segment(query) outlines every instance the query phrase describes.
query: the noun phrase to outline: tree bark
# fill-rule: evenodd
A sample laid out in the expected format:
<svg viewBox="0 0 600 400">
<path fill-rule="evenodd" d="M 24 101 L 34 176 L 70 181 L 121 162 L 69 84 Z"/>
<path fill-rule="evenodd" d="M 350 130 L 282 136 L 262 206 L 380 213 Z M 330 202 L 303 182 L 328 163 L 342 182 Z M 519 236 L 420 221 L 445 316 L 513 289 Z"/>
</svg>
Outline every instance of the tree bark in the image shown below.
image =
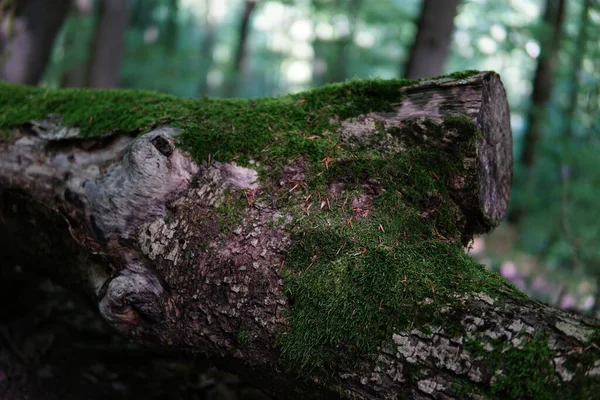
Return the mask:
<svg viewBox="0 0 600 400">
<path fill-rule="evenodd" d="M 422 0 L 422 9 L 417 26 L 417 32 L 403 76 L 409 79 L 417 79 L 432 76 L 438 76 L 442 74 L 444 64 L 448 55 L 451 43 L 454 24 L 454 20 L 460 0 Z"/>
<path fill-rule="evenodd" d="M 101 0 L 99 3 L 96 29 L 92 52 L 88 68 L 86 80 L 86 86 L 92 88 L 115 88 L 119 87 L 119 79 L 121 66 L 125 55 L 125 33 L 129 20 L 129 10 L 128 1 L 124 0 Z"/>
<path fill-rule="evenodd" d="M 6 81 L 31 85 L 36 85 L 43 75 L 50 56 L 54 40 L 69 10 L 70 0 L 59 0 L 50 2 L 45 0 L 28 0 L 24 1 L 17 1 L 13 9 L 0 14 L 3 23 L 6 22 L 7 31 L 0 29 L 0 78 Z"/>
<path fill-rule="evenodd" d="M 313 173 L 308 154 L 298 153 L 278 174 L 259 177 L 257 171 L 273 172 L 276 167 L 248 161 L 246 168 L 231 161 L 209 158 L 200 163 L 174 141 L 178 131 L 168 126 L 156 127 L 148 133 L 108 131 L 103 135 L 86 138 L 56 115 L 11 126 L 5 121 L 13 110 L 6 104 L 0 127 L 7 131 L 0 143 L 0 251 L 5 261 L 35 268 L 90 298 L 110 325 L 133 341 L 207 355 L 219 366 L 245 376 L 275 398 L 431 399 L 530 398 L 559 393 L 571 398 L 590 398 L 600 374 L 600 351 L 596 345 L 600 324 L 530 300 L 492 274 L 487 282 L 499 291 L 480 286 L 442 296 L 443 286 L 431 284 L 423 292 L 415 291 L 421 276 L 449 272 L 451 287 L 487 274 L 478 267 L 471 270 L 472 276 L 460 275 L 467 258 L 451 258 L 474 234 L 488 231 L 502 220 L 507 206 L 511 180 L 512 146 L 507 98 L 498 75 L 487 72 L 468 77 L 438 79 L 394 88 L 402 100 L 352 118 L 331 114 L 326 120 L 337 121 L 318 138 L 299 135 L 296 140 L 320 140 L 350 151 L 345 159 L 324 158 L 320 173 Z M 309 347 L 308 357 L 325 348 L 335 353 L 334 362 L 308 371 L 280 345 L 298 329 L 294 315 L 305 300 L 291 285 L 295 276 L 321 271 L 324 279 L 344 264 L 353 265 L 368 254 L 383 256 L 396 247 L 411 253 L 422 241 L 442 248 L 449 259 L 437 270 L 430 259 L 415 273 L 394 278 L 393 269 L 411 266 L 383 265 L 383 283 L 373 289 L 409 292 L 402 302 L 386 304 L 374 299 L 388 322 L 411 316 L 405 327 L 381 326 L 386 335 L 363 353 L 348 340 L 334 341 L 334 347 Z M 272 141 L 280 141 L 284 124 L 316 95 L 334 103 L 337 96 L 353 91 L 355 104 L 385 95 L 368 85 L 359 90 L 352 84 L 282 98 L 278 109 L 272 99 L 265 103 L 272 115 L 287 115 L 280 124 L 268 123 L 262 128 L 272 133 Z M 396 222 L 409 218 L 427 221 L 444 212 L 445 194 L 459 234 L 452 238 L 441 222 L 430 231 L 399 231 L 394 245 L 362 246 L 364 237 L 385 240 Z M 341 215 L 341 228 L 317 237 L 325 243 L 343 230 L 350 232 L 347 246 L 331 253 L 315 253 L 298 272 L 290 268 L 310 245 L 315 223 L 335 226 Z M 423 166 L 413 159 L 402 170 L 389 169 L 389 182 L 377 174 L 379 168 L 350 173 L 360 159 L 395 161 L 397 156 L 433 155 L 436 159 Z M 6 85 L 1 89 L 16 92 L 11 102 L 20 108 L 71 91 L 25 91 Z M 418 212 L 402 209 L 412 195 L 406 190 L 412 175 L 438 186 L 422 188 L 424 197 L 416 203 Z M 361 305 L 340 303 L 334 308 L 317 312 L 316 317 L 334 323 L 333 315 L 340 309 L 351 312 Z M 324 193 L 305 191 L 311 181 L 334 171 Z M 398 199 L 389 215 L 376 214 L 379 199 Z M 454 166 L 447 180 L 428 170 L 435 163 Z M 182 99 L 180 105 L 199 111 L 211 102 L 193 103 Z M 299 116 L 308 130 L 317 121 L 308 114 Z M 223 113 L 239 103 L 223 100 L 219 107 Z M 245 104 L 243 114 L 263 103 L 254 99 Z M 373 276 L 359 275 L 365 291 Z M 95 99 L 106 98 L 111 92 L 89 92 Z M 335 292 L 342 276 L 324 288 Z M 349 332 L 366 329 L 369 321 L 364 321 Z M 409 247 L 401 247 L 413 235 L 419 236 Z M 478 129 L 457 129 L 459 121 Z M 429 259 L 425 251 L 410 262 Z M 432 317 L 418 319 L 428 309 Z"/>
</svg>

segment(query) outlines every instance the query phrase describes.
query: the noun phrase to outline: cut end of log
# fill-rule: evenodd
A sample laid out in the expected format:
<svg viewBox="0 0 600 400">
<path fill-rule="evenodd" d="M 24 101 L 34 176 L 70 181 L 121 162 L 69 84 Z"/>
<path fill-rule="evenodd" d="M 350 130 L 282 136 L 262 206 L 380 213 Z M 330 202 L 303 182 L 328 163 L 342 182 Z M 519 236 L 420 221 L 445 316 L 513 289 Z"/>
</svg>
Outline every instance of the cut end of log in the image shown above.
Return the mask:
<svg viewBox="0 0 600 400">
<path fill-rule="evenodd" d="M 477 125 L 484 136 L 478 144 L 479 174 L 479 194 L 482 212 L 492 223 L 498 223 L 504 218 L 509 201 L 512 178 L 512 140 L 509 109 L 504 88 L 498 75 L 494 73 L 486 73 L 483 77 L 482 106 L 477 119 Z"/>
<path fill-rule="evenodd" d="M 454 202 L 462 209 L 467 221 L 466 225 L 461 228 L 464 242 L 468 242 L 473 235 L 488 232 L 500 223 L 506 213 L 510 192 L 512 176 L 512 139 L 510 125 L 510 115 L 505 91 L 499 76 L 494 72 L 482 72 L 463 78 L 445 77 L 422 80 L 415 84 L 402 89 L 405 96 L 401 103 L 397 104 L 392 113 L 373 113 L 379 118 L 385 121 L 386 126 L 399 127 L 409 127 L 413 135 L 419 135 L 419 140 L 430 145 L 438 139 L 432 137 L 426 126 L 428 122 L 442 124 L 444 132 L 436 145 L 439 149 L 450 148 L 478 134 L 476 149 L 469 149 L 467 153 L 461 155 L 466 169 L 471 170 L 475 165 L 478 170 L 478 176 L 457 176 L 451 187 Z M 462 128 L 455 124 L 445 124 L 449 119 L 464 118 L 468 123 Z M 474 191 L 466 183 L 476 183 L 478 188 Z M 478 133 L 469 128 L 469 122 L 477 129 Z M 451 152 L 453 157 L 457 153 Z"/>
</svg>

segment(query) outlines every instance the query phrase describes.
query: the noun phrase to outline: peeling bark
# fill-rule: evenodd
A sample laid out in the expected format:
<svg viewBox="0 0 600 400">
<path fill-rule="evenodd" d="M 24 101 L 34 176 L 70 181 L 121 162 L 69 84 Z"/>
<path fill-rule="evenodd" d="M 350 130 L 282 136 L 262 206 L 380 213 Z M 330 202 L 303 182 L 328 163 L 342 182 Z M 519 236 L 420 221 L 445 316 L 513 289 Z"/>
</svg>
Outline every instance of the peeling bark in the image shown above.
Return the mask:
<svg viewBox="0 0 600 400">
<path fill-rule="evenodd" d="M 579 398 L 589 398 L 600 374 L 600 351 L 597 346 L 599 322 L 564 313 L 511 292 L 493 297 L 482 290 L 455 297 L 456 301 L 440 304 L 435 296 L 419 298 L 420 305 L 436 307 L 440 320 L 396 330 L 376 351 L 353 362 L 340 361 L 327 376 L 298 372 L 277 346 L 278 337 L 290 330 L 289 312 L 294 306 L 286 294 L 283 271 L 291 246 L 298 240 L 288 229 L 298 224 L 299 216 L 289 210 L 326 214 L 327 205 L 349 196 L 348 207 L 356 220 L 371 218 L 368 210 L 381 191 L 377 181 L 367 181 L 362 195 L 353 195 L 344 179 L 328 183 L 328 199 L 311 210 L 304 195 L 294 196 L 294 185 L 303 186 L 312 168 L 303 154 L 282 169 L 278 178 L 259 179 L 257 163 L 244 166 L 212 160 L 197 164 L 176 142 L 178 130 L 164 126 L 138 137 L 124 133 L 107 132 L 103 137 L 81 138 L 77 127 L 64 126 L 57 117 L 18 126 L 0 142 L 0 252 L 10 262 L 37 268 L 66 286 L 86 294 L 109 324 L 133 341 L 207 355 L 216 364 L 243 375 L 275 398 L 313 398 L 344 397 L 357 399 L 396 398 L 436 399 L 483 398 L 525 398 L 534 391 L 523 378 L 508 384 L 523 355 L 549 374 L 531 377 L 531 385 L 551 384 Z M 402 151 L 405 146 L 430 146 L 446 157 L 461 157 L 466 175 L 457 174 L 449 189 L 459 215 L 462 241 L 493 227 L 503 218 L 509 197 L 512 147 L 506 96 L 497 74 L 484 73 L 463 79 L 438 79 L 403 88 L 405 98 L 386 112 L 375 112 L 341 121 L 335 134 L 343 145 L 358 151 L 388 154 Z M 427 135 L 428 123 L 442 120 L 449 115 L 459 115 L 478 126 L 472 154 L 457 154 L 446 148 L 464 132 L 449 130 L 436 137 Z M 412 142 L 403 142 L 390 133 L 399 128 L 412 134 Z M 285 207 L 279 193 L 293 193 Z"/>
</svg>

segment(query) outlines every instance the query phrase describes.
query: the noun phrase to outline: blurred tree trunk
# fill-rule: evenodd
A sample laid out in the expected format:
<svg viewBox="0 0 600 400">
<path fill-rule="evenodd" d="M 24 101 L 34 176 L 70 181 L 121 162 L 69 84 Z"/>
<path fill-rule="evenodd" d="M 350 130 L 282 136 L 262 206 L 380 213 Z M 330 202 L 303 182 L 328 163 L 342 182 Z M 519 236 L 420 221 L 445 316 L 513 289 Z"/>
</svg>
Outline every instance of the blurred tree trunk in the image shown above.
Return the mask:
<svg viewBox="0 0 600 400">
<path fill-rule="evenodd" d="M 312 47 L 314 51 L 314 58 L 312 62 L 312 85 L 316 87 L 325 84 L 327 75 L 328 64 L 326 60 L 325 49 L 327 43 L 315 35 L 315 37 L 312 42 Z"/>
<path fill-rule="evenodd" d="M 422 9 L 417 27 L 417 33 L 410 52 L 409 58 L 403 76 L 410 79 L 415 79 L 441 75 L 450 47 L 454 22 L 460 0 L 423 0 L 422 5 Z"/>
<path fill-rule="evenodd" d="M 63 88 L 69 88 L 84 87 L 85 83 L 87 67 L 88 51 L 90 47 L 89 43 L 83 43 L 84 39 L 80 38 L 82 34 L 81 30 L 82 26 L 81 22 L 90 17 L 93 7 L 91 3 L 86 7 L 80 6 L 76 1 L 73 5 L 70 15 L 72 19 L 76 19 L 79 23 L 75 24 L 67 24 L 64 34 L 65 62 L 65 68 L 59 85 Z"/>
<path fill-rule="evenodd" d="M 346 13 L 348 16 L 348 33 L 337 40 L 337 56 L 335 62 L 331 71 L 332 75 L 331 82 L 342 82 L 349 78 L 348 68 L 350 64 L 349 56 L 351 47 L 353 43 L 356 26 L 357 16 L 361 6 L 362 0 L 344 0 L 342 3 L 338 2 L 342 12 Z"/>
<path fill-rule="evenodd" d="M 233 76 L 226 86 L 225 97 L 232 97 L 239 93 L 240 85 L 248 71 L 246 46 L 248 35 L 250 18 L 256 6 L 256 0 L 246 0 L 239 27 L 238 34 L 238 38 L 233 67 Z"/>
<path fill-rule="evenodd" d="M 37 84 L 41 78 L 48 63 L 55 37 L 63 23 L 69 9 L 70 0 L 23 0 L 16 2 L 9 2 L 5 10 L 0 11 L 0 21 L 2 25 L 0 32 L 0 78 L 12 82 L 33 85 Z"/>
<path fill-rule="evenodd" d="M 86 79 L 86 86 L 93 88 L 114 88 L 119 86 L 119 75 L 125 52 L 125 33 L 129 20 L 129 8 L 127 0 L 101 0 L 98 9 L 96 30 L 93 45 L 93 49 L 88 67 Z"/>
<path fill-rule="evenodd" d="M 590 0 L 584 0 L 584 3 L 580 19 L 578 36 L 575 42 L 573 58 L 572 63 L 569 80 L 569 101 L 565 115 L 566 125 L 565 134 L 567 138 L 572 137 L 574 132 L 574 122 L 575 112 L 578 101 L 583 58 L 585 52 L 587 40 L 587 31 L 589 24 L 589 12 L 592 1 Z"/>
<path fill-rule="evenodd" d="M 600 102 L 600 89 L 597 85 L 593 85 L 589 92 L 587 104 L 585 110 L 590 117 L 590 127 L 589 132 L 600 131 L 600 118 L 598 115 L 598 105 Z"/>
<path fill-rule="evenodd" d="M 201 44 L 200 52 L 201 56 L 200 67 L 200 83 L 198 89 L 198 94 L 201 96 L 209 96 L 208 74 L 213 64 L 213 53 L 215 41 L 215 28 L 210 17 L 211 4 L 211 0 L 205 0 L 204 31 L 204 35 Z"/>
<path fill-rule="evenodd" d="M 157 0 L 137 0 L 132 3 L 131 25 L 139 28 L 143 30 L 154 22 L 153 14 L 155 9 L 157 8 Z"/>
<path fill-rule="evenodd" d="M 174 54 L 177 49 L 178 37 L 178 24 L 179 2 L 178 0 L 169 0 L 167 9 L 168 13 L 166 20 L 165 37 L 165 44 L 167 49 L 167 53 L 170 55 Z"/>
<path fill-rule="evenodd" d="M 546 6 L 543 18 L 544 30 L 540 38 L 541 49 L 533 83 L 532 101 L 527 118 L 527 130 L 524 137 L 524 145 L 519 160 L 524 169 L 524 190 L 528 192 L 531 185 L 530 171 L 534 164 L 536 147 L 542 136 L 547 118 L 547 105 L 550 100 L 556 66 L 561 33 L 565 12 L 565 0 L 546 0 Z M 518 223 L 526 212 L 525 208 L 522 204 L 516 206 L 509 215 L 508 220 L 512 223 Z"/>
</svg>

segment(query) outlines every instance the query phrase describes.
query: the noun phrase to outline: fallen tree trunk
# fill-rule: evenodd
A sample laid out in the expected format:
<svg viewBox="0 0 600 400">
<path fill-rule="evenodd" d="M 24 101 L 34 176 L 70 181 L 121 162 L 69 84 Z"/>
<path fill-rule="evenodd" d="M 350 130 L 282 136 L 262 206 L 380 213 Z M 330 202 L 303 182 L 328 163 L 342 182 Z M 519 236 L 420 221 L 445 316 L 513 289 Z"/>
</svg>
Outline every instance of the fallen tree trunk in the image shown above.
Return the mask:
<svg viewBox="0 0 600 400">
<path fill-rule="evenodd" d="M 506 95 L 497 74 L 466 73 L 425 81 L 358 81 L 276 99 L 238 100 L 186 100 L 148 92 L 52 90 L 1 84 L 0 123 L 4 135 L 0 145 L 0 252 L 7 262 L 36 268 L 93 301 L 109 324 L 136 342 L 205 354 L 220 366 L 241 374 L 275 397 L 421 398 L 554 398 L 557 393 L 572 398 L 590 398 L 599 387 L 600 363 L 600 323 L 534 302 L 469 258 L 462 250 L 475 234 L 491 230 L 504 217 L 511 183 L 512 146 Z"/>
</svg>

